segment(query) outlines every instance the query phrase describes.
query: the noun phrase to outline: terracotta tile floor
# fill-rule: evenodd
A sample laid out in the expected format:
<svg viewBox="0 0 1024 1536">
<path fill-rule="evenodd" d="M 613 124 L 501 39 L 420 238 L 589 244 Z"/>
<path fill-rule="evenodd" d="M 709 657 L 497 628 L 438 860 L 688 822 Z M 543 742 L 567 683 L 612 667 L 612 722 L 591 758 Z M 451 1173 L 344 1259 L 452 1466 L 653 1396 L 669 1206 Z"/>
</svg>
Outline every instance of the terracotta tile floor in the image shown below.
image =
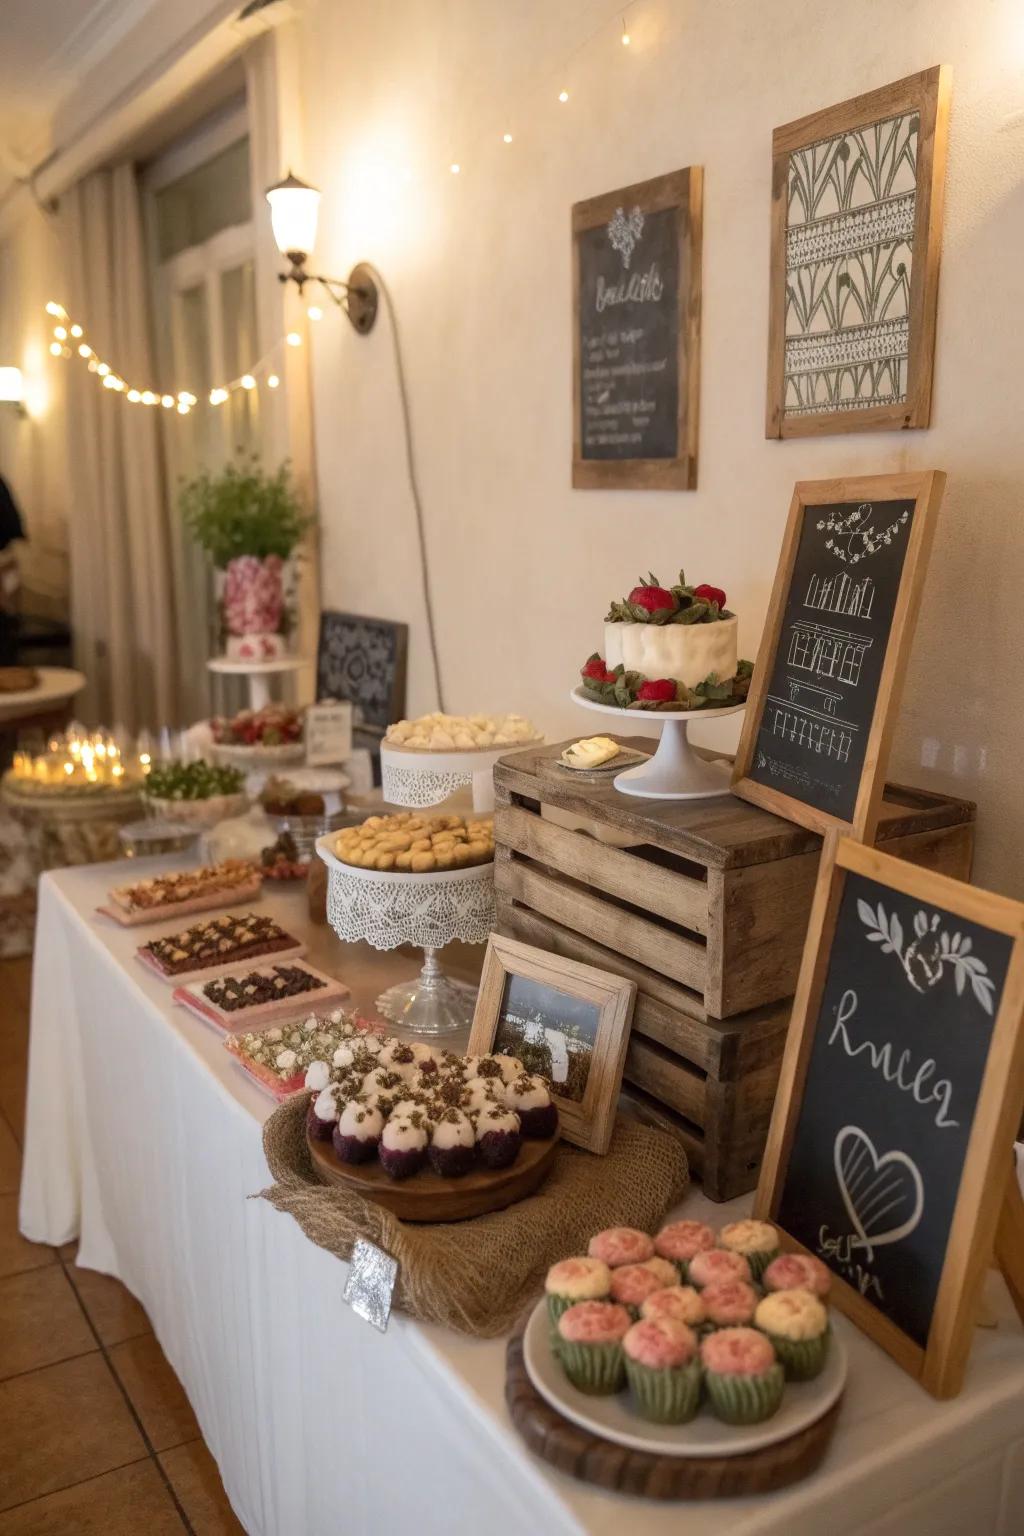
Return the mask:
<svg viewBox="0 0 1024 1536">
<path fill-rule="evenodd" d="M 20 1166 L 28 1032 L 30 961 L 0 961 L 0 1280 L 0 1536 L 160 1536 L 189 1532 L 202 1536 L 245 1536 L 227 1501 L 214 1460 L 204 1444 L 185 1393 L 160 1348 L 143 1309 L 117 1280 L 75 1266 L 75 1243 L 57 1250 L 25 1241 L 17 1230 L 17 1195 Z"/>
</svg>

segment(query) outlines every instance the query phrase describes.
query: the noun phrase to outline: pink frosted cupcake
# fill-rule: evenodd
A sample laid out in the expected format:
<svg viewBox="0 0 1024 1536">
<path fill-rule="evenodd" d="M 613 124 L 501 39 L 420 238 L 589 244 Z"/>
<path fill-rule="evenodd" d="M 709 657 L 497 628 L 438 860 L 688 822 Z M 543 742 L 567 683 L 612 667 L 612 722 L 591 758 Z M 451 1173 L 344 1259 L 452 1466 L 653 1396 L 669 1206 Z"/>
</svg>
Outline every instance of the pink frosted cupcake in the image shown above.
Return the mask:
<svg viewBox="0 0 1024 1536">
<path fill-rule="evenodd" d="M 715 1330 L 707 1335 L 699 1348 L 710 1402 L 716 1417 L 729 1424 L 744 1425 L 759 1423 L 771 1417 L 778 1409 L 782 1401 L 785 1378 L 771 1342 L 761 1333 L 752 1328 L 738 1327 Z"/>
<path fill-rule="evenodd" d="M 699 1294 L 706 1313 L 707 1322 L 717 1328 L 752 1325 L 758 1301 L 758 1295 L 752 1284 L 742 1280 L 724 1279 L 711 1282 Z"/>
<path fill-rule="evenodd" d="M 611 1268 L 642 1263 L 652 1258 L 655 1251 L 654 1242 L 647 1234 L 631 1227 L 614 1227 L 603 1230 L 591 1238 L 588 1247 L 588 1254 L 602 1260 Z"/>
<path fill-rule="evenodd" d="M 522 1141 L 518 1117 L 514 1112 L 498 1105 L 492 1105 L 477 1113 L 474 1118 L 477 1148 L 483 1165 L 491 1169 L 501 1169 L 510 1166 L 518 1156 Z"/>
<path fill-rule="evenodd" d="M 394 1180 L 406 1179 L 419 1171 L 426 1161 L 429 1136 L 428 1123 L 421 1113 L 415 1112 L 407 1117 L 393 1117 L 388 1120 L 383 1129 L 379 1150 L 380 1161 L 386 1173 Z"/>
<path fill-rule="evenodd" d="M 628 1308 L 633 1318 L 638 1318 L 644 1301 L 654 1292 L 665 1288 L 664 1280 L 645 1263 L 621 1266 L 612 1270 L 610 1292 L 612 1300 Z"/>
<path fill-rule="evenodd" d="M 688 1280 L 688 1263 L 696 1254 L 714 1248 L 715 1240 L 713 1229 L 700 1221 L 681 1220 L 663 1227 L 653 1240 L 656 1255 L 675 1263 L 681 1280 Z"/>
<path fill-rule="evenodd" d="M 549 1317 L 555 1325 L 563 1313 L 578 1302 L 593 1300 L 606 1300 L 609 1296 L 611 1273 L 606 1264 L 596 1258 L 579 1256 L 566 1259 L 551 1266 L 546 1276 L 545 1285 Z"/>
<path fill-rule="evenodd" d="M 593 1300 L 576 1303 L 561 1314 L 557 1324 L 556 1352 L 569 1381 L 579 1390 L 590 1395 L 611 1395 L 619 1390 L 624 1381 L 625 1369 L 622 1342 L 630 1327 L 630 1317 L 624 1307 L 601 1301 Z"/>
<path fill-rule="evenodd" d="M 718 1242 L 723 1249 L 740 1254 L 746 1258 L 749 1265 L 752 1278 L 757 1283 L 767 1266 L 777 1255 L 779 1250 L 777 1229 L 769 1222 L 751 1219 L 746 1219 L 725 1225 L 719 1233 Z"/>
<path fill-rule="evenodd" d="M 717 1280 L 734 1279 L 750 1282 L 752 1277 L 746 1258 L 742 1255 L 721 1249 L 710 1249 L 694 1255 L 687 1266 L 690 1283 L 700 1289 Z"/>
<path fill-rule="evenodd" d="M 468 1173 L 475 1163 L 475 1132 L 469 1116 L 454 1107 L 448 1107 L 432 1122 L 429 1155 L 434 1170 L 443 1177 L 459 1177 Z"/>
<path fill-rule="evenodd" d="M 701 1328 L 707 1318 L 702 1295 L 694 1287 L 674 1285 L 665 1289 L 656 1291 L 646 1298 L 641 1307 L 641 1318 L 667 1318 L 682 1323 L 695 1330 Z"/>
<path fill-rule="evenodd" d="M 358 1164 L 370 1161 L 375 1157 L 384 1128 L 384 1119 L 379 1109 L 356 1098 L 349 1101 L 342 1109 L 332 1138 L 335 1151 L 342 1162 Z"/>
<path fill-rule="evenodd" d="M 626 1373 L 637 1411 L 642 1418 L 662 1424 L 682 1424 L 693 1418 L 699 1405 L 701 1385 L 701 1369 L 696 1336 L 687 1325 L 669 1318 L 648 1318 L 634 1324 L 622 1340 Z"/>
<path fill-rule="evenodd" d="M 546 1139 L 554 1136 L 558 1128 L 558 1113 L 544 1080 L 538 1076 L 524 1074 L 517 1077 L 504 1088 L 505 1104 L 519 1116 L 523 1136 L 532 1139 Z"/>
<path fill-rule="evenodd" d="M 801 1253 L 786 1253 L 780 1255 L 766 1267 L 762 1279 L 765 1290 L 769 1292 L 794 1289 L 807 1291 L 820 1299 L 826 1299 L 833 1279 L 827 1266 L 814 1256 Z"/>
</svg>

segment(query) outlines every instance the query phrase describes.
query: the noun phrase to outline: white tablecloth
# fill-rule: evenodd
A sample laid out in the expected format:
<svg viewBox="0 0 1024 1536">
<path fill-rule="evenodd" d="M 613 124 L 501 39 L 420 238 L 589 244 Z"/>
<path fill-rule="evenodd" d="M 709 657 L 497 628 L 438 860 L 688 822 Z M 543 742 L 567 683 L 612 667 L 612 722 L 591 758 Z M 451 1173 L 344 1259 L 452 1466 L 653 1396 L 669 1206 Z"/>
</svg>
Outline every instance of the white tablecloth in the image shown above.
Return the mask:
<svg viewBox="0 0 1024 1536">
<path fill-rule="evenodd" d="M 1017 1536 L 1024 1526 L 1024 1339 L 998 1277 L 989 1286 L 1000 1327 L 977 1332 L 965 1391 L 954 1401 L 936 1404 L 866 1339 L 850 1330 L 850 1378 L 839 1425 L 825 1464 L 813 1478 L 778 1494 L 740 1501 L 666 1505 L 606 1494 L 554 1472 L 525 1450 L 504 1408 L 504 1344 L 471 1340 L 394 1316 L 384 1337 L 356 1317 L 341 1299 L 347 1267 L 308 1242 L 292 1219 L 249 1197 L 269 1182 L 259 1131 L 272 1106 L 228 1057 L 217 1034 L 172 1005 L 170 989 L 131 960 L 138 936 L 91 916 L 112 881 L 111 865 L 47 874 L 41 886 L 33 997 L 27 1133 L 20 1220 L 26 1237 L 55 1245 L 80 1235 L 79 1263 L 118 1276 L 146 1307 L 162 1346 L 186 1388 L 238 1516 L 251 1536 L 375 1536 L 398 1530 L 425 1536 L 557 1536 L 686 1533 L 690 1536 L 843 1536 Z M 685 1211 L 721 1222 L 734 1212 L 692 1193 Z M 266 904 L 293 923 L 299 921 L 302 898 L 272 894 Z M 335 946 L 334 969 L 344 976 L 345 949 Z"/>
</svg>

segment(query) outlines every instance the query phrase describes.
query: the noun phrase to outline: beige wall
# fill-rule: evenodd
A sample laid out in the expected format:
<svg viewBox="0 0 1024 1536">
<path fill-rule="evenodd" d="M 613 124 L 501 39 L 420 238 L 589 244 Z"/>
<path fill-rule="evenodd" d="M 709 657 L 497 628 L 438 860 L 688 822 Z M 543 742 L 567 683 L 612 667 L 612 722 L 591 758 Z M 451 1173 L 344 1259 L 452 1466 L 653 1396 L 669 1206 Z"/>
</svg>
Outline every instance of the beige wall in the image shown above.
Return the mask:
<svg viewBox="0 0 1024 1536">
<path fill-rule="evenodd" d="M 303 172 L 326 191 L 318 263 L 342 274 L 356 258 L 373 259 L 391 283 L 402 324 L 430 546 L 448 708 L 513 707 L 532 714 L 553 734 L 582 734 L 595 724 L 565 698 L 583 658 L 600 644 L 604 606 L 646 569 L 723 584 L 740 615 L 742 651 L 754 654 L 794 479 L 938 466 L 950 477 L 897 735 L 894 773 L 980 800 L 979 881 L 1024 896 L 1022 617 L 1024 462 L 1021 315 L 1024 310 L 1024 9 L 1008 0 L 642 0 L 629 11 L 630 49 L 620 47 L 613 7 L 579 0 L 392 0 L 371 7 L 310 0 L 303 21 L 309 161 Z M 932 429 L 777 443 L 763 439 L 770 141 L 773 126 L 941 61 L 953 64 L 953 104 Z M 570 206 L 574 201 L 692 162 L 706 167 L 700 487 L 695 493 L 574 492 L 570 487 Z M 325 601 L 412 623 L 411 709 L 434 707 L 393 368 L 385 326 L 363 341 L 332 315 L 313 334 Z"/>
<path fill-rule="evenodd" d="M 20 221 L 0 245 L 0 363 L 21 366 L 27 397 L 27 416 L 19 418 L 7 407 L 0 407 L 0 472 L 10 485 L 21 510 L 29 540 L 22 552 L 23 605 L 35 612 L 57 616 L 66 614 L 68 585 L 67 552 L 68 489 L 73 483 L 64 455 L 64 372 L 47 352 L 53 321 L 45 315 L 44 305 L 63 291 L 59 276 L 60 252 L 51 220 L 31 204 Z"/>
</svg>

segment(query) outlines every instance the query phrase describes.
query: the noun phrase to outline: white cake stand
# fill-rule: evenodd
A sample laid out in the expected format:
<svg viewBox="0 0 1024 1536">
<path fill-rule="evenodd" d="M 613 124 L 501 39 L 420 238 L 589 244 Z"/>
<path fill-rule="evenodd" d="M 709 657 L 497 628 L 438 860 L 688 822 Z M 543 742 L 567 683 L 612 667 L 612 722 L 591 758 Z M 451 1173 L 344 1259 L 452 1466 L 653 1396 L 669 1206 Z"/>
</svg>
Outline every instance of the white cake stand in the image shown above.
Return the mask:
<svg viewBox="0 0 1024 1536">
<path fill-rule="evenodd" d="M 697 754 L 688 738 L 688 723 L 693 720 L 717 719 L 736 713 L 746 707 L 743 702 L 720 708 L 709 708 L 693 711 L 654 711 L 632 710 L 597 702 L 586 697 L 578 685 L 569 694 L 573 701 L 585 708 L 629 722 L 634 729 L 641 723 L 661 726 L 662 730 L 658 751 L 647 761 L 616 776 L 613 785 L 623 793 L 646 798 L 680 800 L 711 798 L 728 792 L 732 768 L 726 763 L 708 761 Z"/>
<path fill-rule="evenodd" d="M 417 1036 L 440 1036 L 466 1030 L 472 1019 L 478 989 L 444 974 L 435 952 L 456 939 L 469 944 L 485 943 L 496 922 L 492 864 L 429 874 L 364 870 L 341 862 L 332 851 L 335 833 L 316 839 L 316 851 L 328 869 L 327 918 L 340 939 L 350 942 L 364 940 L 380 951 L 410 944 L 424 948 L 426 961 L 417 980 L 393 986 L 376 999 L 375 1005 L 384 1018 Z"/>
<path fill-rule="evenodd" d="M 249 660 L 224 656 L 211 658 L 207 662 L 208 671 L 220 675 L 249 677 L 249 707 L 256 712 L 270 702 L 269 676 L 290 673 L 300 669 L 304 664 L 304 658 L 289 655 L 265 660 Z"/>
<path fill-rule="evenodd" d="M 408 748 L 384 741 L 381 746 L 382 790 L 384 798 L 389 804 L 412 808 L 424 808 L 440 804 L 461 788 L 471 785 L 473 809 L 476 814 L 488 814 L 494 811 L 493 766 L 504 756 L 541 743 L 544 737 L 537 737 L 527 741 L 487 748 L 444 752 Z"/>
</svg>

